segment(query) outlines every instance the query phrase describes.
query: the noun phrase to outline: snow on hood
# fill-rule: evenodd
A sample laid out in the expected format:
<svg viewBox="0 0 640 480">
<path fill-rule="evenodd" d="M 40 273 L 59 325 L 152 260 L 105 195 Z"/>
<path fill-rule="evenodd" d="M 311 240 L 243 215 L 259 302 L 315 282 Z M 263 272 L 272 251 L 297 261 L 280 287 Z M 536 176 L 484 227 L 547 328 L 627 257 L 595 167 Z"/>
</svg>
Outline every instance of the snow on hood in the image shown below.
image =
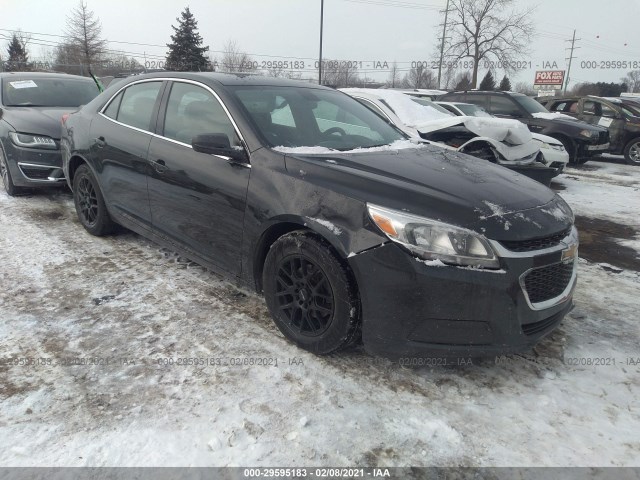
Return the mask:
<svg viewBox="0 0 640 480">
<path fill-rule="evenodd" d="M 362 153 L 399 150 L 414 148 L 421 148 L 425 145 L 413 143 L 409 140 L 398 140 L 390 144 L 376 147 L 362 148 L 358 148 L 350 150 L 339 150 L 318 146 L 309 146 L 291 147 L 279 146 L 273 147 L 273 150 L 287 154 L 311 154 L 342 153 Z"/>
<path fill-rule="evenodd" d="M 568 115 L 556 112 L 538 112 L 536 113 L 532 113 L 532 117 L 549 120 L 554 120 L 559 119 L 577 121 L 577 119 Z"/>
<path fill-rule="evenodd" d="M 479 117 L 462 117 L 466 119 L 464 122 L 465 127 L 477 135 L 492 138 L 499 141 L 516 145 L 524 144 L 532 140 L 531 133 L 526 125 L 520 121 L 507 119 Z"/>
</svg>

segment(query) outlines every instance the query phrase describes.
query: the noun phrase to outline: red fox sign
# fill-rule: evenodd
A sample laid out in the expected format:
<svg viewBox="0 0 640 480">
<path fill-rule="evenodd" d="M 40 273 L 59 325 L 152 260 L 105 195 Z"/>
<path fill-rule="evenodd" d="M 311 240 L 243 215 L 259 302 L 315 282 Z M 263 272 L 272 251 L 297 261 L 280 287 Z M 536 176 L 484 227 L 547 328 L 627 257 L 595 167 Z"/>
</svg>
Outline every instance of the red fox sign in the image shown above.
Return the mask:
<svg viewBox="0 0 640 480">
<path fill-rule="evenodd" d="M 563 70 L 548 70 L 544 71 L 536 71 L 534 85 L 556 85 L 560 86 L 563 84 L 565 71 Z"/>
</svg>

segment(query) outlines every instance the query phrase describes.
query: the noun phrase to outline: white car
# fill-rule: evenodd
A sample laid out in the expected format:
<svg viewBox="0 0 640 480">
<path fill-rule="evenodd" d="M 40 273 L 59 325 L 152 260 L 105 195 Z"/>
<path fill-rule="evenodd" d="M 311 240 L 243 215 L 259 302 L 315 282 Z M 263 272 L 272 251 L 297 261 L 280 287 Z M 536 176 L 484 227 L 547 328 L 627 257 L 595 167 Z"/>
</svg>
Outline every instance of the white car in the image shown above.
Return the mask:
<svg viewBox="0 0 640 480">
<path fill-rule="evenodd" d="M 373 110 L 410 136 L 449 149 L 464 153 L 494 162 L 528 176 L 548 185 L 552 177 L 556 176 L 558 171 L 549 168 L 537 161 L 540 151 L 540 142 L 533 140 L 531 133 L 523 123 L 515 120 L 454 115 L 442 107 L 426 99 L 408 96 L 401 92 L 387 89 L 373 89 L 345 88 L 340 90 L 356 99 Z"/>
<path fill-rule="evenodd" d="M 556 169 L 560 174 L 569 162 L 569 155 L 560 141 L 552 137 L 536 133 L 532 133 L 532 138 L 540 143 L 541 162 L 548 167 Z M 434 102 L 438 105 L 444 108 L 455 115 L 462 116 L 488 117 L 495 118 L 480 106 L 473 104 L 457 102 Z"/>
</svg>

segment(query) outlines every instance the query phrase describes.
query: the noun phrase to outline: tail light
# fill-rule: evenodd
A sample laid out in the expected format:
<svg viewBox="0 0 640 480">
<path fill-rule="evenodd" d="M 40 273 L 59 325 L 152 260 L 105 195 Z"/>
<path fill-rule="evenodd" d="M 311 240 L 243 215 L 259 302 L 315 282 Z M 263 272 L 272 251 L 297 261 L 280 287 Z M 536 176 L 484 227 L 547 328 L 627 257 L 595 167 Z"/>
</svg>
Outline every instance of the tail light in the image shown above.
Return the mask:
<svg viewBox="0 0 640 480">
<path fill-rule="evenodd" d="M 66 122 L 68 118 L 71 115 L 67 113 L 68 114 L 63 114 L 61 118 L 61 122 L 63 125 L 67 123 Z"/>
</svg>

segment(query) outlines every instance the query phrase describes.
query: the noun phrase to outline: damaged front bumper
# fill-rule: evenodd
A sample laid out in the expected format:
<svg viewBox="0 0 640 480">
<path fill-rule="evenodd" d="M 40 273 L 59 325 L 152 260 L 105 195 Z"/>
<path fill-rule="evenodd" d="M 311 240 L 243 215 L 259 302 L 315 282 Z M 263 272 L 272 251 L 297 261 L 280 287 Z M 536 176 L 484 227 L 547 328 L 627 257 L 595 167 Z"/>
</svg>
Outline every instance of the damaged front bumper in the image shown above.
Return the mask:
<svg viewBox="0 0 640 480">
<path fill-rule="evenodd" d="M 573 306 L 572 298 L 576 283 L 577 243 L 571 246 L 571 258 L 566 257 L 567 243 L 536 252 L 510 252 L 496 243 L 500 256 L 501 270 L 483 270 L 466 267 L 430 265 L 412 256 L 396 244 L 389 243 L 350 257 L 348 261 L 356 276 L 362 298 L 363 319 L 362 328 L 364 346 L 369 353 L 396 359 L 453 359 L 495 356 L 529 350 L 556 327 Z"/>
</svg>

